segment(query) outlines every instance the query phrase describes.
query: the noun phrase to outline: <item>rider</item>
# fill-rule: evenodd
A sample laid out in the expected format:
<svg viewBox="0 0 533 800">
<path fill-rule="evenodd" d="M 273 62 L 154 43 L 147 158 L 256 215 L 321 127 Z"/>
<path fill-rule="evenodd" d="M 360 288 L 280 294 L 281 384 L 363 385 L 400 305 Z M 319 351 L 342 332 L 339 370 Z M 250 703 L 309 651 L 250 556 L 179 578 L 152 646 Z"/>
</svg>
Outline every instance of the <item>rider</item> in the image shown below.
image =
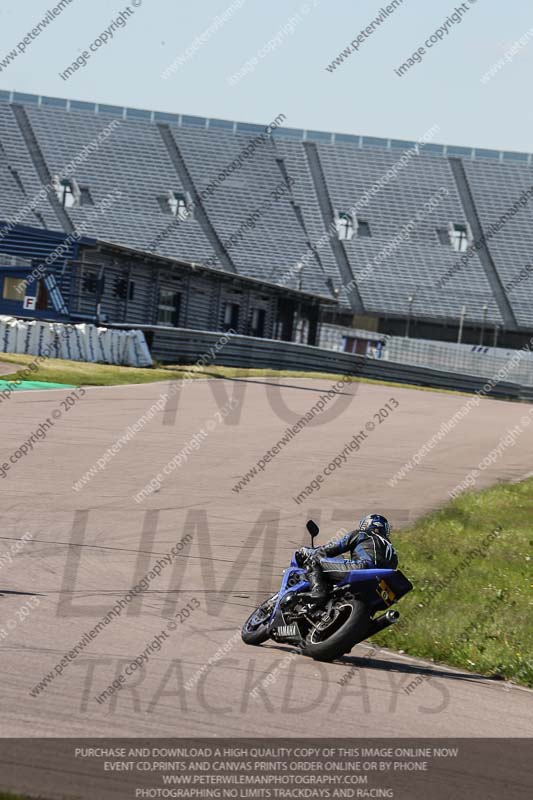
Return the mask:
<svg viewBox="0 0 533 800">
<path fill-rule="evenodd" d="M 353 570 L 377 568 L 396 569 L 398 564 L 397 554 L 389 539 L 391 527 L 387 519 L 379 514 L 369 514 L 361 519 L 358 528 L 337 541 L 316 549 L 301 548 L 297 555 L 302 564 L 306 566 L 311 591 L 300 595 L 318 606 L 323 604 L 327 596 L 327 584 L 323 573 L 340 573 Z M 348 551 L 351 558 L 343 560 L 332 560 L 332 558 Z"/>
</svg>

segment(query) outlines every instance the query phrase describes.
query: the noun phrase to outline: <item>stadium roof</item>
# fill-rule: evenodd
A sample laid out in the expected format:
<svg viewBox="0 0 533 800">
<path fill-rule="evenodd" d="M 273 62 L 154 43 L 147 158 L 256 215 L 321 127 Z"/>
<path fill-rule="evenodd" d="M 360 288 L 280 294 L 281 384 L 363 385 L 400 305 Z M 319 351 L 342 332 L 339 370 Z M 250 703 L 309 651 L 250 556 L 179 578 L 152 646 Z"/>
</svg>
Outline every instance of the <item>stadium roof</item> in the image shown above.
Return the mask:
<svg viewBox="0 0 533 800">
<path fill-rule="evenodd" d="M 74 241 L 71 235 L 61 232 L 41 229 L 33 226 L 19 225 L 10 226 L 8 222 L 0 220 L 0 267 L 5 270 L 5 256 L 11 256 L 15 261 L 9 266 L 16 269 L 24 265 L 30 268 L 35 260 L 46 264 L 46 257 L 52 255 L 60 246 L 64 248 L 64 253 L 51 261 L 62 266 L 66 263 L 77 259 L 80 245 L 94 248 L 98 250 L 105 249 L 160 266 L 177 267 L 193 272 L 217 275 L 228 281 L 233 281 L 253 287 L 258 290 L 271 291 L 303 300 L 319 302 L 328 305 L 336 305 L 338 300 L 320 294 L 283 286 L 266 280 L 262 280 L 238 273 L 234 274 L 195 262 L 177 258 L 173 258 L 93 237 L 81 236 Z"/>
<path fill-rule="evenodd" d="M 173 258 L 136 248 L 129 247 L 106 240 L 102 239 L 83 242 L 100 249 L 109 250 L 161 266 L 176 267 L 194 272 L 217 275 L 227 281 L 233 281 L 246 284 L 259 290 L 271 290 L 278 294 L 289 295 L 297 299 L 318 301 L 322 304 L 335 306 L 339 302 L 335 299 L 321 294 L 288 287 L 265 280 L 262 280 L 238 273 L 233 273 L 201 264 L 193 261 L 189 261 L 178 258 Z"/>
<path fill-rule="evenodd" d="M 98 114 L 110 115 L 129 120 L 141 120 L 145 122 L 156 122 L 173 123 L 179 126 L 206 129 L 215 129 L 236 133 L 264 133 L 265 125 L 182 114 L 178 114 L 53 97 L 4 90 L 0 90 L 0 102 L 28 104 Z M 339 133 L 283 127 L 278 127 L 272 132 L 274 136 L 301 141 L 311 141 L 328 144 L 352 144 L 358 148 L 380 148 L 390 150 L 404 150 L 417 145 L 415 141 L 391 139 L 352 134 Z M 426 143 L 421 150 L 428 155 L 445 157 L 454 156 L 470 160 L 487 159 L 492 161 L 533 165 L 533 153 L 497 150 L 430 143 Z"/>
</svg>

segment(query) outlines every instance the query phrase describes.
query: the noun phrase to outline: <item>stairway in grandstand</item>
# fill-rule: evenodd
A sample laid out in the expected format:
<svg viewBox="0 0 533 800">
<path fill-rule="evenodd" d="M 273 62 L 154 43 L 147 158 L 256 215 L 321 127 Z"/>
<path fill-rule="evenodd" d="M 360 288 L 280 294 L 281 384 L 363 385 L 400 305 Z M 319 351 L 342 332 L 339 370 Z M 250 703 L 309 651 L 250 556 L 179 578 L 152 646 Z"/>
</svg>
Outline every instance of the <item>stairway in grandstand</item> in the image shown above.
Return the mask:
<svg viewBox="0 0 533 800">
<path fill-rule="evenodd" d="M 305 151 L 313 181 L 322 217 L 324 228 L 327 232 L 334 221 L 335 214 L 320 161 L 317 145 L 311 142 L 305 142 L 303 146 Z M 364 312 L 364 304 L 348 259 L 344 245 L 337 237 L 331 236 L 331 245 L 342 280 L 342 284 L 347 292 L 350 305 L 355 314 Z"/>
<path fill-rule="evenodd" d="M 216 259 L 214 266 L 233 272 L 238 272 L 228 251 L 223 244 L 215 228 L 212 224 L 182 155 L 179 147 L 168 125 L 159 123 L 158 127 L 170 158 L 183 185 L 194 205 L 193 215 L 198 220 L 206 239 L 210 242 L 213 252 L 212 257 Z"/>
<path fill-rule="evenodd" d="M 32 160 L 41 183 L 42 187 L 48 187 L 51 183 L 52 177 L 32 127 L 24 106 L 17 104 L 13 104 L 13 112 L 28 152 Z M 68 214 L 61 204 L 53 191 L 48 193 L 48 199 L 56 216 L 62 230 L 66 233 L 70 233 L 74 232 L 74 226 Z"/>
<path fill-rule="evenodd" d="M 490 247 L 484 238 L 483 231 L 469 185 L 462 160 L 453 156 L 449 161 L 455 178 L 458 191 L 461 198 L 467 219 L 471 227 L 474 241 L 479 243 L 479 258 L 484 268 L 505 324 L 509 328 L 516 328 L 517 322 L 511 304 L 505 292 L 502 281 L 498 272 L 490 251 Z M 464 268 L 468 270 L 468 265 Z"/>
</svg>

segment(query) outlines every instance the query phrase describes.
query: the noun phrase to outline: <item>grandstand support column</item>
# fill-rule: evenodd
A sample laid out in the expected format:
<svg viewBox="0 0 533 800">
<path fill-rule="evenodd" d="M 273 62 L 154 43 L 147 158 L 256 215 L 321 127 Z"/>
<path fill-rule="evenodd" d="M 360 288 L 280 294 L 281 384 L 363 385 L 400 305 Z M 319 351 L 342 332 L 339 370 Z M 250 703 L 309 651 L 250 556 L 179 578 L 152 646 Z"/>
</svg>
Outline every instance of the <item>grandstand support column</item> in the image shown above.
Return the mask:
<svg viewBox="0 0 533 800">
<path fill-rule="evenodd" d="M 471 228 L 474 241 L 479 243 L 478 255 L 487 277 L 506 328 L 510 330 L 517 330 L 518 326 L 515 315 L 494 261 L 489 249 L 466 174 L 462 159 L 450 156 L 449 161 L 459 195 L 461 199 L 466 218 Z"/>
<path fill-rule="evenodd" d="M 185 190 L 189 193 L 193 200 L 194 216 L 200 225 L 205 235 L 219 259 L 223 269 L 229 272 L 238 273 L 237 269 L 204 208 L 203 204 L 179 147 L 168 124 L 158 123 L 158 128 L 170 158 Z"/>
<path fill-rule="evenodd" d="M 128 317 L 130 294 L 132 283 L 132 267 L 131 262 L 128 267 L 127 276 L 126 294 L 124 307 L 123 310 L 123 322 L 127 322 Z"/>
<path fill-rule="evenodd" d="M 409 306 L 408 314 L 406 322 L 405 338 L 409 338 L 413 311 L 413 305 L 416 298 L 414 294 L 410 294 L 408 298 L 408 302 Z"/>
<path fill-rule="evenodd" d="M 214 315 L 211 320 L 212 330 L 219 330 L 219 326 L 221 323 L 222 297 L 222 283 L 220 282 L 217 287 L 217 293 L 215 307 Z"/>
<path fill-rule="evenodd" d="M 52 177 L 50 173 L 41 149 L 32 127 L 24 106 L 17 104 L 12 104 L 13 112 L 31 159 L 35 167 L 42 186 L 46 187 L 51 185 Z M 53 190 L 48 193 L 48 199 L 58 220 L 61 230 L 69 234 L 74 232 L 75 228 L 69 216 L 57 197 Z"/>
<path fill-rule="evenodd" d="M 245 335 L 252 335 L 250 332 L 250 326 L 251 320 L 250 316 L 251 310 L 251 296 L 249 292 L 244 298 L 243 311 L 243 317 L 245 328 Z"/>
<path fill-rule="evenodd" d="M 315 303 L 309 310 L 309 327 L 308 331 L 307 344 L 316 346 L 318 343 L 319 319 L 320 311 L 320 307 L 318 303 Z"/>
<path fill-rule="evenodd" d="M 182 326 L 186 328 L 189 326 L 189 317 L 191 292 L 192 280 L 192 275 L 193 274 L 189 273 L 186 280 L 186 287 L 184 307 L 184 311 L 183 315 Z"/>
<path fill-rule="evenodd" d="M 151 292 L 151 308 L 153 309 L 153 313 L 152 324 L 157 326 L 158 322 L 158 306 L 160 297 L 161 289 L 161 271 L 157 268 L 155 276 L 155 280 L 151 284 L 152 291 Z"/>
<path fill-rule="evenodd" d="M 313 142 L 304 141 L 303 145 L 306 155 L 310 172 L 317 197 L 324 225 L 325 231 L 331 231 L 334 220 L 334 211 L 320 159 L 317 145 Z M 336 235 L 330 235 L 331 246 L 344 287 L 350 287 L 347 291 L 347 295 L 352 311 L 359 314 L 365 312 L 364 304 L 355 279 L 344 245 Z"/>
<path fill-rule="evenodd" d="M 280 329 L 280 333 L 279 338 L 284 341 L 292 342 L 293 338 L 295 317 L 296 310 L 294 300 L 288 298 L 280 297 L 278 307 L 278 322 Z"/>
</svg>

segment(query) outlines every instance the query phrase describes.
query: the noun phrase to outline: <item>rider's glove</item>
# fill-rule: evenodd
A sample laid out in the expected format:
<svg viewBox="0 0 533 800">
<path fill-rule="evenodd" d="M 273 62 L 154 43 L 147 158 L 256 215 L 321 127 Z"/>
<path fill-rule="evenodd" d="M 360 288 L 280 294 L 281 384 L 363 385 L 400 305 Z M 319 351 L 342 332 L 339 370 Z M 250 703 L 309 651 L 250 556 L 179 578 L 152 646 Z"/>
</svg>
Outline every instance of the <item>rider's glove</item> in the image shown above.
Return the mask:
<svg viewBox="0 0 533 800">
<path fill-rule="evenodd" d="M 295 557 L 298 564 L 302 566 L 306 563 L 313 551 L 311 548 L 302 547 L 296 551 Z"/>
</svg>

